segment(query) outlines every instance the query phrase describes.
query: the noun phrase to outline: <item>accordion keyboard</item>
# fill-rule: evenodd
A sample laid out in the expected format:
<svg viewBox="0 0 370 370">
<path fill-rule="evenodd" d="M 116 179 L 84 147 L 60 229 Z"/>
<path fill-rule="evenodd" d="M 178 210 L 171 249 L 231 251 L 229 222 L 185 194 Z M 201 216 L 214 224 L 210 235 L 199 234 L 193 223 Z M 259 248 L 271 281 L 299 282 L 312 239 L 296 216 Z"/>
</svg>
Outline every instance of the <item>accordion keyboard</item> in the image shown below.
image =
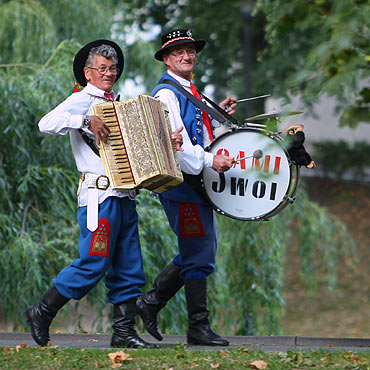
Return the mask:
<svg viewBox="0 0 370 370">
<path fill-rule="evenodd" d="M 114 183 L 127 184 L 129 185 L 134 183 L 132 174 L 131 174 L 129 162 L 126 150 L 124 144 L 113 104 L 110 106 L 102 106 L 101 108 L 100 117 L 109 128 L 110 132 L 108 139 L 109 145 L 105 145 L 104 152 L 105 158 L 107 162 L 112 182 Z"/>
</svg>

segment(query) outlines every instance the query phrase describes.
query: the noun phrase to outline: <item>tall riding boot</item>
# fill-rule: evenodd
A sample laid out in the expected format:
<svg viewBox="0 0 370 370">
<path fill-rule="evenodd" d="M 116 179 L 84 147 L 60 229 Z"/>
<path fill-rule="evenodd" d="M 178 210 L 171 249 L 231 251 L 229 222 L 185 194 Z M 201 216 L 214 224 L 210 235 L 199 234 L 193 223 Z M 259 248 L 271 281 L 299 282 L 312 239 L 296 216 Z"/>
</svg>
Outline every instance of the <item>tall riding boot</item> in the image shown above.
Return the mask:
<svg viewBox="0 0 370 370">
<path fill-rule="evenodd" d="M 185 286 L 185 290 L 188 312 L 188 317 L 189 329 L 187 335 L 187 343 L 193 345 L 224 346 L 229 345 L 229 342 L 224 338 L 215 333 L 210 327 L 209 318 L 209 312 L 207 309 L 207 281 L 206 277 L 201 279 L 188 279 L 184 280 Z"/>
<path fill-rule="evenodd" d="M 158 327 L 157 318 L 158 313 L 184 284 L 184 280 L 180 277 L 180 270 L 174 263 L 170 263 L 156 278 L 153 285 L 153 288 L 138 298 L 136 304 L 138 313 L 142 319 L 145 327 L 148 332 L 160 342 L 163 338 Z"/>
<path fill-rule="evenodd" d="M 112 347 L 139 348 L 137 347 L 146 348 L 153 348 L 154 346 L 146 342 L 139 337 L 134 327 L 135 323 L 136 309 L 136 297 L 125 302 L 119 304 L 115 304 L 113 310 L 113 322 L 114 322 L 112 326 L 114 331 L 112 336 L 111 343 Z"/>
<path fill-rule="evenodd" d="M 64 306 L 69 300 L 69 299 L 61 295 L 54 285 L 40 298 L 38 303 L 26 309 L 24 313 L 27 322 L 30 324 L 31 334 L 36 343 L 42 346 L 46 346 L 50 340 L 49 331 L 49 327 L 58 310 Z"/>
</svg>

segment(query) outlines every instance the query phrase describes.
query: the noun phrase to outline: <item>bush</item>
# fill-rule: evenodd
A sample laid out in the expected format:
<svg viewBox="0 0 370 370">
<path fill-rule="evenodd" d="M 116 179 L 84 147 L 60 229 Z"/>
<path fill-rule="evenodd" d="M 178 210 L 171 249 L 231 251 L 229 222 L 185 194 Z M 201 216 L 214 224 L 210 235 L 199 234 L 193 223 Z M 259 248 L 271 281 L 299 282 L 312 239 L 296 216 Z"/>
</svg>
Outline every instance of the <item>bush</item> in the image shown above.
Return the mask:
<svg viewBox="0 0 370 370">
<path fill-rule="evenodd" d="M 337 141 L 339 142 L 325 141 L 313 144 L 316 160 L 327 176 L 333 176 L 339 179 L 343 178 L 347 175 L 352 175 L 357 180 L 364 180 L 369 175 L 370 161 L 370 144 L 365 141 L 360 141 L 356 142 L 351 145 L 343 140 Z"/>
</svg>

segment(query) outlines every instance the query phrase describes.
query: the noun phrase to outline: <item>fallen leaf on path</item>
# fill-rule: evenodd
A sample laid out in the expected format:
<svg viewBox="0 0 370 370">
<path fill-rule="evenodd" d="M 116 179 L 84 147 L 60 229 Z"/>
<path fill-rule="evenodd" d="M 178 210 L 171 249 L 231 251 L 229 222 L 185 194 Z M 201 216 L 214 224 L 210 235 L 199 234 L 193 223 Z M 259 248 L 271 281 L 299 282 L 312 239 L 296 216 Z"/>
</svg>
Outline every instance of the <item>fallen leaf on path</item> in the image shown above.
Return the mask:
<svg viewBox="0 0 370 370">
<path fill-rule="evenodd" d="M 264 362 L 266 361 L 261 360 L 257 360 L 252 362 L 249 364 L 260 370 L 266 369 L 268 367 L 268 363 Z"/>
<path fill-rule="evenodd" d="M 28 346 L 25 344 L 21 344 L 16 346 L 16 350 L 18 353 L 21 348 L 25 348 Z"/>
<path fill-rule="evenodd" d="M 118 352 L 110 353 L 108 355 L 111 360 L 113 364 L 118 364 L 124 361 L 126 361 L 133 360 L 128 353 L 124 353 L 123 351 L 116 351 Z"/>
<path fill-rule="evenodd" d="M 359 359 L 359 355 L 354 354 L 352 353 L 350 357 L 352 361 L 355 361 Z"/>
<path fill-rule="evenodd" d="M 220 364 L 219 363 L 215 364 L 211 363 L 211 368 L 219 368 L 220 366 Z"/>
</svg>

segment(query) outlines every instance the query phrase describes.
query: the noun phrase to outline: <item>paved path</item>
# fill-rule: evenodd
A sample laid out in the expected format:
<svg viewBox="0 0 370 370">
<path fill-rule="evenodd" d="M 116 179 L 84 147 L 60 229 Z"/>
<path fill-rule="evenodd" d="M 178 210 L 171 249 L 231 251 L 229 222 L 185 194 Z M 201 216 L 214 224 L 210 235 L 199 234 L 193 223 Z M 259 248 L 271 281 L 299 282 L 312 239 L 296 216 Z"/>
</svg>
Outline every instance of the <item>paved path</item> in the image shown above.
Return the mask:
<svg viewBox="0 0 370 370">
<path fill-rule="evenodd" d="M 224 350 L 232 348 L 245 347 L 252 349 L 259 349 L 268 352 L 294 350 L 309 350 L 313 349 L 338 350 L 350 351 L 355 352 L 370 351 L 370 338 L 330 338 L 310 337 L 288 336 L 233 336 L 231 337 L 226 337 L 230 342 L 230 346 L 226 347 L 194 346 L 186 346 L 190 350 Z M 111 334 L 51 334 L 52 345 L 60 347 L 105 349 L 110 348 Z M 29 333 L 0 333 L 0 347 L 14 347 L 18 345 L 25 344 L 30 347 L 36 347 L 37 345 L 33 340 Z M 163 342 L 158 342 L 149 335 L 142 334 L 141 337 L 148 342 L 159 344 L 160 347 L 172 347 L 177 344 L 186 344 L 186 337 L 182 335 L 164 335 Z"/>
</svg>

